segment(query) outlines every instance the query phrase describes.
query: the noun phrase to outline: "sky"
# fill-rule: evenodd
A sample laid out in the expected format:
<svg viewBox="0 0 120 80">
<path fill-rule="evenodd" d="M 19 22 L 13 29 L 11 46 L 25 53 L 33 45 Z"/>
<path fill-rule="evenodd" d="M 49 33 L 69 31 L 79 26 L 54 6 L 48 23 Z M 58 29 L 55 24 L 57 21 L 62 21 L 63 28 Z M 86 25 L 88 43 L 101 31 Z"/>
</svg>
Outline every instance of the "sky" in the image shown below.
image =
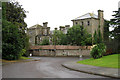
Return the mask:
<svg viewBox="0 0 120 80">
<path fill-rule="evenodd" d="M 85 14 L 88 13 L 93 13 L 97 15 L 98 15 L 98 10 L 103 10 L 104 12 L 104 18 L 107 20 L 109 20 L 114 17 L 111 16 L 114 14 L 113 11 L 118 10 L 118 3 L 120 0 L 17 0 L 22 6 L 25 10 L 29 12 L 30 13 L 26 13 L 27 17 L 26 19 L 25 17 L 25 22 L 26 22 L 28 26 L 27 26 L 28 28 L 34 25 L 38 24 L 43 25 L 43 22 L 48 22 L 48 27 L 51 27 L 51 30 L 54 30 L 55 27 L 59 28 L 59 26 L 63 26 L 68 25 L 72 26 L 73 24 L 71 20 L 75 18 Z"/>
</svg>

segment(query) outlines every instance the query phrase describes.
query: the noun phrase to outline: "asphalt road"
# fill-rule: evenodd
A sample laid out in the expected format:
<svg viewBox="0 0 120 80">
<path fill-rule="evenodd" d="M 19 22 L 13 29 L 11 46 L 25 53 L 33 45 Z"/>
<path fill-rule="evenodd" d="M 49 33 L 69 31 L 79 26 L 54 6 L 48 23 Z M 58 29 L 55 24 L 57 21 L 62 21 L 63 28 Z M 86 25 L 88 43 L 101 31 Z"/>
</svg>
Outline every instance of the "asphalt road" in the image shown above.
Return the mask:
<svg viewBox="0 0 120 80">
<path fill-rule="evenodd" d="M 2 77 L 5 78 L 104 78 L 106 77 L 95 75 L 90 74 L 74 71 L 73 71 L 63 67 L 62 65 L 61 67 L 61 63 L 70 61 L 74 61 L 81 60 L 80 58 L 76 57 L 36 57 L 41 59 L 40 60 L 40 61 L 23 62 L 15 63 L 8 64 L 3 66 L 2 69 Z"/>
</svg>

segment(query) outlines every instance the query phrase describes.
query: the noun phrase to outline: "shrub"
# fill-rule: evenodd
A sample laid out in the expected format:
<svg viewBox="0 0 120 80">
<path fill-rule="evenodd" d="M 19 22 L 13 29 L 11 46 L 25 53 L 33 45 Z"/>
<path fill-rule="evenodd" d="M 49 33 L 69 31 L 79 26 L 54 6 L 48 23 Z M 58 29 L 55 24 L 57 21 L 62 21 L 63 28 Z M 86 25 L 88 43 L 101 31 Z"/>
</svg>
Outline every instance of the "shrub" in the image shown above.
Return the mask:
<svg viewBox="0 0 120 80">
<path fill-rule="evenodd" d="M 106 50 L 106 46 L 102 43 L 95 45 L 92 49 L 90 53 L 90 54 L 94 59 L 101 58 L 103 55 L 104 52 L 105 54 Z"/>
</svg>

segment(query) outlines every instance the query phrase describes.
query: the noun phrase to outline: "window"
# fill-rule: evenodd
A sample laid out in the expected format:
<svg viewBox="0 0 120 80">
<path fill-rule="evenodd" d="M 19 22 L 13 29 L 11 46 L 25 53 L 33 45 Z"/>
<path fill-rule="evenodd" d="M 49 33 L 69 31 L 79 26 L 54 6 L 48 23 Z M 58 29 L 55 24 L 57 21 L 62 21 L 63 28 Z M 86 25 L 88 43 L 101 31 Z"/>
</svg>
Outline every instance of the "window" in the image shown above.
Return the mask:
<svg viewBox="0 0 120 80">
<path fill-rule="evenodd" d="M 82 27 L 84 25 L 83 21 L 82 23 Z"/>
<path fill-rule="evenodd" d="M 76 26 L 78 24 L 76 21 Z"/>
<path fill-rule="evenodd" d="M 88 21 L 88 27 L 90 25 L 90 21 Z"/>
</svg>

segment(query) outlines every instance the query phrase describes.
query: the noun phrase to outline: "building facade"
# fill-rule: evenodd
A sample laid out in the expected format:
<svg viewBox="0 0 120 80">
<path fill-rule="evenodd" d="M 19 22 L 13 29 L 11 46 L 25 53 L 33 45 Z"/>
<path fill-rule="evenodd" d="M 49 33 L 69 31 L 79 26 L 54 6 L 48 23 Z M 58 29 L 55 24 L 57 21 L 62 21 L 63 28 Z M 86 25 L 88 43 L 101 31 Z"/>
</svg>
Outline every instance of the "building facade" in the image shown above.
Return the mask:
<svg viewBox="0 0 120 80">
<path fill-rule="evenodd" d="M 44 22 L 43 25 L 44 26 L 42 26 L 38 24 L 35 25 L 27 29 L 27 33 L 29 36 L 29 41 L 31 45 L 40 44 L 44 38 L 48 38 L 49 40 L 49 42 L 51 42 L 51 38 L 50 27 L 47 27 L 48 22 Z"/>
<path fill-rule="evenodd" d="M 92 34 L 92 37 L 94 35 L 95 31 L 98 31 L 99 26 L 100 28 L 100 30 L 103 38 L 104 27 L 104 23 L 103 10 L 98 10 L 98 15 L 96 15 L 93 13 L 88 13 L 79 17 L 75 18 L 76 19 L 70 20 L 73 22 L 73 26 L 77 25 L 81 25 L 82 26 L 86 29 L 88 33 Z"/>
</svg>

